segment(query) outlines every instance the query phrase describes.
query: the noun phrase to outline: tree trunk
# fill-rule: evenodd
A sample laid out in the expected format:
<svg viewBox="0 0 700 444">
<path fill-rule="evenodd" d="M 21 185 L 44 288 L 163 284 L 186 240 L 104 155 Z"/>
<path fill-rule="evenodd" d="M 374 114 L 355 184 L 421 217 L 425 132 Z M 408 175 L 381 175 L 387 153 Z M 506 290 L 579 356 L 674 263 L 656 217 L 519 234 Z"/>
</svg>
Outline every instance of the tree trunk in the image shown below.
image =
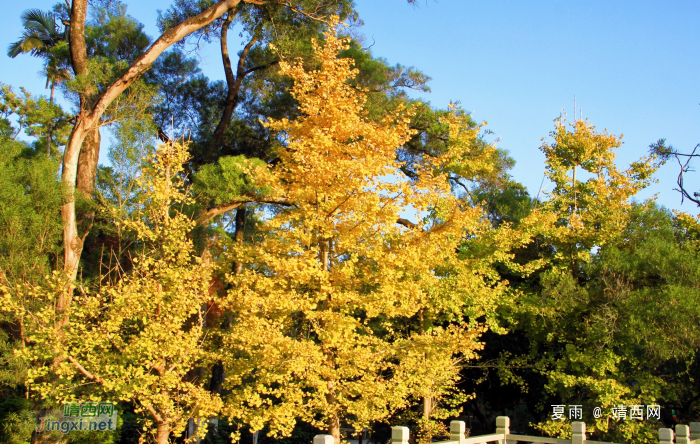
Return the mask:
<svg viewBox="0 0 700 444">
<path fill-rule="evenodd" d="M 236 217 L 235 221 L 236 225 L 235 232 L 235 242 L 239 244 L 239 245 L 243 243 L 244 234 L 246 217 L 247 209 L 247 204 L 243 204 L 236 210 Z M 239 275 L 242 271 L 243 263 L 239 261 L 234 261 L 232 270 L 235 275 Z"/>
<path fill-rule="evenodd" d="M 78 166 L 78 159 L 83 141 L 91 130 L 95 128 L 106 109 L 119 95 L 145 73 L 162 52 L 189 34 L 209 24 L 227 11 L 236 7 L 242 0 L 226 0 L 218 2 L 196 16 L 187 19 L 164 33 L 121 76 L 105 89 L 103 93 L 93 101 L 86 99 L 92 96 L 91 91 L 84 91 L 81 95 L 80 111 L 76 117 L 73 129 L 64 153 L 62 176 L 62 186 L 64 194 L 64 204 L 61 210 L 64 227 L 63 239 L 64 255 L 64 272 L 67 278 L 74 280 L 77 275 L 79 257 L 82 250 L 82 241 L 78 236 L 73 193 L 77 186 Z M 84 33 L 87 5 L 87 0 L 73 0 L 71 7 L 69 34 L 69 45 L 73 69 L 77 76 L 85 76 L 88 72 L 87 54 Z M 57 305 L 59 311 L 64 310 L 70 302 L 69 291 L 59 297 Z M 81 186 L 92 186 L 94 178 L 87 180 L 81 180 Z"/>
<path fill-rule="evenodd" d="M 94 190 L 95 185 L 96 173 L 99 158 L 101 139 L 99 128 L 97 127 L 87 133 L 79 154 L 77 176 L 76 189 L 81 192 L 84 196 L 89 197 Z"/>
<path fill-rule="evenodd" d="M 433 399 L 428 392 L 427 392 L 423 398 L 423 418 L 426 420 L 430 420 L 431 415 L 433 408 Z"/>
<path fill-rule="evenodd" d="M 47 131 L 47 157 L 50 157 L 51 153 L 51 145 L 52 131 L 52 127 L 49 123 L 49 127 Z"/>
<path fill-rule="evenodd" d="M 76 121 L 64 153 L 62 176 L 62 185 L 64 196 L 64 204 L 61 211 L 64 224 L 63 244 L 64 248 L 64 271 L 69 279 L 74 280 L 77 275 L 79 258 L 82 251 L 82 241 L 78 235 L 75 208 L 74 191 L 77 186 L 78 160 L 83 140 L 94 123 L 85 118 L 93 104 L 92 96 L 96 93 L 94 86 L 80 92 L 80 111 L 76 117 Z M 84 31 L 88 0 L 73 0 L 71 5 L 69 35 L 69 47 L 72 66 L 76 77 L 86 76 L 89 72 L 85 35 Z M 70 302 L 71 296 L 69 291 L 65 291 L 59 298 L 57 308 L 59 312 L 63 312 Z M 63 325 L 68 319 L 59 321 L 59 326 Z"/>
<path fill-rule="evenodd" d="M 169 440 L 170 432 L 170 425 L 167 423 L 158 423 L 157 426 L 156 440 L 156 444 L 168 444 Z"/>
<path fill-rule="evenodd" d="M 64 227 L 63 233 L 64 255 L 64 272 L 69 279 L 74 280 L 77 275 L 78 263 L 82 249 L 82 240 L 78 237 L 74 192 L 76 184 L 80 147 L 85 136 L 85 121 L 79 114 L 64 153 L 63 165 L 61 178 L 64 197 L 64 202 L 61 211 Z M 70 297 L 66 294 L 59 297 L 57 309 L 60 313 L 68 306 Z"/>
<path fill-rule="evenodd" d="M 331 414 L 328 416 L 327 421 L 328 433 L 334 437 L 335 444 L 340 444 L 340 422 L 338 412 L 334 409 Z M 332 409 L 337 402 L 334 389 L 335 385 L 333 381 L 328 381 L 327 384 L 328 384 L 329 392 L 325 396 L 327 402 Z"/>
<path fill-rule="evenodd" d="M 212 393 L 221 394 L 223 384 L 224 376 L 224 368 L 223 364 L 219 359 L 212 367 L 211 374 L 211 378 L 209 386 L 209 391 Z"/>
<path fill-rule="evenodd" d="M 334 437 L 335 444 L 340 444 L 340 423 L 338 415 L 335 414 L 329 418 L 328 423 L 328 433 Z"/>
<path fill-rule="evenodd" d="M 234 111 L 238 103 L 238 96 L 242 82 L 247 73 L 244 68 L 247 55 L 252 47 L 257 42 L 258 37 L 254 36 L 251 40 L 244 48 L 239 57 L 235 79 L 233 73 L 227 43 L 227 34 L 229 26 L 234 16 L 233 10 L 230 10 L 222 27 L 220 41 L 222 58 L 228 90 L 225 104 L 222 116 L 214 132 L 211 146 L 212 154 L 216 157 L 214 154 L 219 147 L 225 131 L 229 125 Z"/>
<path fill-rule="evenodd" d="M 225 373 L 225 369 L 222 362 L 219 359 L 212 367 L 209 388 L 209 392 L 221 395 Z M 235 222 L 235 242 L 239 244 L 243 244 L 246 216 L 246 204 L 242 204 L 236 211 Z M 243 263 L 239 261 L 234 261 L 233 264 L 232 269 L 234 276 L 242 273 Z M 221 328 L 224 329 L 228 329 L 230 324 L 230 318 L 227 317 L 222 323 Z M 253 435 L 255 442 L 257 439 L 257 432 Z"/>
<path fill-rule="evenodd" d="M 323 271 L 329 271 L 330 245 L 330 241 L 325 239 L 320 242 L 319 248 L 320 250 L 319 255 L 319 259 L 321 263 L 321 267 Z"/>
<path fill-rule="evenodd" d="M 47 157 L 50 157 L 51 151 L 51 142 L 53 125 L 49 123 L 47 133 Z M 54 104 L 54 100 L 55 84 L 56 84 L 55 80 L 51 80 L 50 85 L 51 86 L 50 93 L 50 104 Z M 47 77 L 47 87 L 49 80 Z"/>
<path fill-rule="evenodd" d="M 88 0 L 73 0 L 71 4 L 69 35 L 69 47 L 72 67 L 76 76 L 82 76 L 88 73 L 88 67 L 86 43 L 84 30 L 85 26 Z M 84 108 L 85 103 L 81 103 L 81 112 Z M 83 101 L 81 96 L 81 102 Z"/>
</svg>

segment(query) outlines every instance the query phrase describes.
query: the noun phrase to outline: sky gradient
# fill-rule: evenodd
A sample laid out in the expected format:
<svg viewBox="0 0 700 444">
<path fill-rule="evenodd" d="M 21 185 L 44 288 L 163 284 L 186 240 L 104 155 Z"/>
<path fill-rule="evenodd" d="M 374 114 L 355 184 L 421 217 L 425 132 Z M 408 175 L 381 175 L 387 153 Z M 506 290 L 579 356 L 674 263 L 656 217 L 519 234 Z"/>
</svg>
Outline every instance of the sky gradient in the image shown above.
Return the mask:
<svg viewBox="0 0 700 444">
<path fill-rule="evenodd" d="M 700 141 L 700 26 L 700 1 L 566 1 L 562 0 L 524 1 L 421 0 L 416 7 L 408 6 L 405 0 L 356 0 L 357 8 L 365 25 L 361 30 L 374 55 L 385 58 L 389 63 L 416 67 L 431 77 L 431 93 L 418 95 L 441 109 L 456 100 L 479 121 L 488 121 L 488 126 L 500 140 L 498 146 L 507 150 L 517 163 L 512 173 L 514 179 L 524 184 L 533 196 L 537 194 L 544 173 L 544 156 L 538 148 L 554 127 L 553 121 L 563 109 L 569 120 L 573 117 L 574 94 L 584 116 L 600 130 L 607 128 L 610 133 L 624 136 L 617 161 L 619 168 L 647 154 L 649 144 L 662 137 L 681 151 L 688 152 Z M 10 60 L 6 55 L 7 46 L 19 38 L 21 32 L 20 13 L 27 8 L 49 9 L 55 1 L 31 0 L 27 2 L 6 2 L 0 22 L 0 82 L 16 87 L 25 86 L 34 94 L 47 94 L 40 74 L 41 61 L 25 55 Z M 678 172 L 677 164 L 667 164 L 657 174 L 658 183 L 638 195 L 639 201 L 656 194 L 661 205 L 695 214 L 700 212 L 690 201 L 681 206 L 680 194 L 673 190 Z M 128 1 L 129 13 L 144 24 L 148 35 L 157 37 L 156 9 L 166 9 L 170 3 L 164 0 L 144 2 Z M 203 72 L 212 79 L 223 79 L 222 62 L 215 46 L 203 48 L 200 54 Z M 686 176 L 686 186 L 692 190 L 700 190 L 700 172 Z M 233 54 L 240 49 L 240 42 L 232 40 L 229 48 Z M 103 156 L 109 143 L 106 139 L 103 143 Z"/>
</svg>

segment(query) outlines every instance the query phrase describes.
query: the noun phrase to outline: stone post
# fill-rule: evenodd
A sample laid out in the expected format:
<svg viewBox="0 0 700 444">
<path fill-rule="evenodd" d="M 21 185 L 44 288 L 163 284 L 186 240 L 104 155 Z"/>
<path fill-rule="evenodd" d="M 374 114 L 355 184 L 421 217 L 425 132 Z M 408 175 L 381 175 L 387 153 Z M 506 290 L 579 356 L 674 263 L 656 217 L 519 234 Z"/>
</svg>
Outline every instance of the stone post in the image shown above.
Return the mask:
<svg viewBox="0 0 700 444">
<path fill-rule="evenodd" d="M 393 444 L 408 444 L 409 438 L 409 428 L 404 426 L 397 426 L 392 428 L 392 440 Z"/>
<path fill-rule="evenodd" d="M 510 418 L 507 416 L 498 416 L 496 419 L 496 434 L 502 434 L 506 435 L 510 434 Z M 510 442 L 505 439 L 500 444 L 509 444 Z"/>
<path fill-rule="evenodd" d="M 660 429 L 659 430 L 659 444 L 673 444 L 674 436 L 673 430 L 669 428 L 662 428 Z"/>
<path fill-rule="evenodd" d="M 571 444 L 586 444 L 586 426 L 585 422 L 576 421 L 572 423 L 572 439 Z"/>
<path fill-rule="evenodd" d="M 676 444 L 690 444 L 690 430 L 688 425 L 678 424 L 675 427 L 676 436 L 675 440 Z"/>
<path fill-rule="evenodd" d="M 694 440 L 700 439 L 700 422 L 691 422 L 689 427 L 690 431 L 690 437 L 691 441 Z"/>
<path fill-rule="evenodd" d="M 465 436 L 466 430 L 466 425 L 464 421 L 454 420 L 450 422 L 450 441 L 454 441 L 458 442 L 462 444 L 466 438 Z"/>
<path fill-rule="evenodd" d="M 313 444 L 335 444 L 334 437 L 331 435 L 315 435 L 313 439 Z"/>
</svg>

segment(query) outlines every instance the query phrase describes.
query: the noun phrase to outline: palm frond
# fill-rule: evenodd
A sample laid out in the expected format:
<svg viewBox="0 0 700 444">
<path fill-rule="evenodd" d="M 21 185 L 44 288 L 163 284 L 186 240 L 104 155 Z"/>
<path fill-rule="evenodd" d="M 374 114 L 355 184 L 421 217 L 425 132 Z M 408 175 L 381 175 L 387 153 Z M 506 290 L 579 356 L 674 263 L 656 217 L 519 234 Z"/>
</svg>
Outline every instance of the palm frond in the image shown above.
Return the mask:
<svg viewBox="0 0 700 444">
<path fill-rule="evenodd" d="M 26 53 L 31 52 L 32 55 L 44 58 L 49 58 L 49 50 L 59 42 L 65 38 L 64 33 L 58 32 L 57 24 L 54 15 L 50 12 L 46 12 L 39 9 L 27 9 L 20 15 L 25 29 L 22 34 L 22 39 L 8 46 L 8 56 L 15 57 L 21 53 Z"/>
<path fill-rule="evenodd" d="M 45 40 L 37 36 L 31 36 L 24 40 L 22 46 L 22 52 L 26 53 L 30 52 L 33 56 L 43 58 L 48 58 L 48 47 Z"/>
<path fill-rule="evenodd" d="M 30 52 L 36 56 L 45 57 L 44 53 L 46 52 L 47 46 L 46 41 L 38 34 L 25 30 L 22 35 L 22 39 L 10 45 L 8 49 L 8 56 L 15 58 L 18 54 Z"/>
<path fill-rule="evenodd" d="M 36 29 L 49 34 L 56 34 L 57 29 L 55 18 L 51 12 L 46 12 L 36 8 L 26 10 L 21 14 L 21 19 L 26 29 Z"/>
<path fill-rule="evenodd" d="M 22 49 L 23 40 L 19 40 L 19 41 L 13 43 L 8 46 L 8 48 L 7 53 L 8 57 L 14 58 L 18 55 L 23 52 Z"/>
</svg>

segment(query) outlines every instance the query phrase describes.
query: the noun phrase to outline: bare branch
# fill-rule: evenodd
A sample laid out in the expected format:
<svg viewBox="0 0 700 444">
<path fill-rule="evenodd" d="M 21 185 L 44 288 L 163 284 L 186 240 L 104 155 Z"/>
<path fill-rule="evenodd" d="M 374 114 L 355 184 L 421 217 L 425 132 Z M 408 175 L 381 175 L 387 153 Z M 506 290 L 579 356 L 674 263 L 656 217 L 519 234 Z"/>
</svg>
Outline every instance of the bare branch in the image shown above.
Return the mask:
<svg viewBox="0 0 700 444">
<path fill-rule="evenodd" d="M 700 154 L 695 154 L 700 145 L 698 143 L 690 154 L 681 154 L 673 151 L 673 153 L 680 167 L 680 171 L 677 180 L 678 188 L 673 189 L 681 193 L 681 205 L 686 198 L 700 207 L 700 197 L 697 192 L 691 196 L 684 187 L 684 179 L 683 174 L 690 171 L 690 161 L 695 157 L 700 157 Z M 683 163 L 678 156 L 684 156 L 688 159 Z"/>
<path fill-rule="evenodd" d="M 219 215 L 232 210 L 246 203 L 256 203 L 273 204 L 285 206 L 292 206 L 292 204 L 287 200 L 283 198 L 267 198 L 263 199 L 248 199 L 235 202 L 231 202 L 214 207 L 207 210 L 197 217 L 195 221 L 198 225 L 202 225 Z"/>
<path fill-rule="evenodd" d="M 244 71 L 244 75 L 247 75 L 253 72 L 271 67 L 279 63 L 279 59 L 271 62 L 257 66 L 248 69 Z"/>
<path fill-rule="evenodd" d="M 418 225 L 408 220 L 403 218 L 399 218 L 397 221 L 397 223 L 406 227 L 412 229 L 418 228 Z"/>
</svg>

